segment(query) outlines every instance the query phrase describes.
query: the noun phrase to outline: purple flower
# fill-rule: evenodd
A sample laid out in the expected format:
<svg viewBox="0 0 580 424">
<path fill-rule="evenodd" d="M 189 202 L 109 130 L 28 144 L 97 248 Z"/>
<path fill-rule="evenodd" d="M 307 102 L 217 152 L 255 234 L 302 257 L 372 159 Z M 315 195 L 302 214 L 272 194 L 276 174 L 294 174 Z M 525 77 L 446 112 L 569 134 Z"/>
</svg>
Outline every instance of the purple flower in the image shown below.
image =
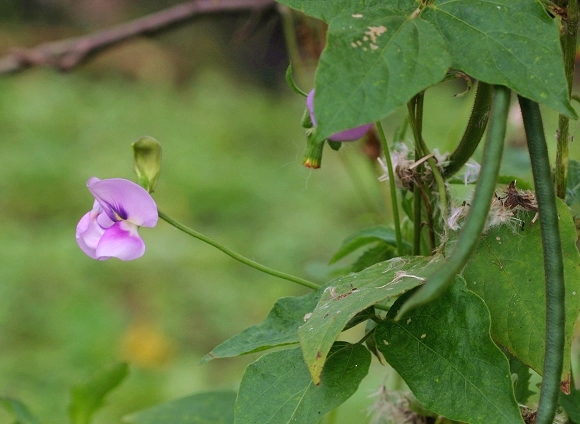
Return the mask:
<svg viewBox="0 0 580 424">
<path fill-rule="evenodd" d="M 114 257 L 127 261 L 139 258 L 144 254 L 145 245 L 138 233 L 138 226 L 154 227 L 159 219 L 156 204 L 148 192 L 138 185 L 130 181 L 118 178 L 101 180 L 93 176 L 87 182 L 87 187 L 96 199 L 92 210 L 83 216 L 77 225 L 76 234 L 76 239 L 79 246 L 87 255 L 94 259 L 105 260 Z"/>
<path fill-rule="evenodd" d="M 334 134 L 328 137 L 329 140 L 339 142 L 349 141 L 353 141 L 358 139 L 365 135 L 367 131 L 371 128 L 373 124 L 367 124 L 340 132 Z M 308 95 L 306 102 L 310 115 L 311 121 L 314 127 L 317 127 L 316 120 L 314 114 L 313 106 L 314 94 L 315 90 L 311 90 Z"/>
</svg>

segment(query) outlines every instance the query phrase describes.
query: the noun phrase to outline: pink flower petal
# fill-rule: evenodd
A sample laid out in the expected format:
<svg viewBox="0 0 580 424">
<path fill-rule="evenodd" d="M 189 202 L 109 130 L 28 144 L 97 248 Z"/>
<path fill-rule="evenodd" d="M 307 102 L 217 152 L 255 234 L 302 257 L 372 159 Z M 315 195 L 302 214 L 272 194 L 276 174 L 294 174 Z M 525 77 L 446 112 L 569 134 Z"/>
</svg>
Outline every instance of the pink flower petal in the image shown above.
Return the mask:
<svg viewBox="0 0 580 424">
<path fill-rule="evenodd" d="M 104 260 L 115 257 L 125 261 L 136 259 L 142 256 L 145 251 L 145 244 L 138 234 L 136 226 L 130 223 L 124 221 L 117 222 L 105 231 L 99 242 L 95 252 L 96 259 Z"/>
<path fill-rule="evenodd" d="M 357 140 L 365 135 L 369 131 L 373 124 L 367 124 L 351 129 L 347 130 L 331 135 L 328 139 L 332 141 L 340 142 Z"/>
<path fill-rule="evenodd" d="M 126 220 L 138 226 L 154 227 L 156 225 L 158 218 L 157 208 L 155 202 L 147 191 L 138 185 L 128 180 L 116 178 L 101 180 L 95 177 L 91 177 L 87 182 L 87 186 L 95 198 L 112 221 Z"/>
<path fill-rule="evenodd" d="M 100 239 L 104 233 L 105 229 L 99 225 L 98 220 L 99 215 L 105 215 L 102 211 L 102 209 L 96 200 L 92 210 L 83 216 L 77 225 L 76 232 L 76 239 L 79 246 L 84 253 L 93 258 L 96 259 L 95 251 Z"/>
<path fill-rule="evenodd" d="M 314 96 L 315 90 L 313 89 L 308 93 L 306 101 L 307 107 L 309 111 L 310 117 L 313 127 L 317 126 L 316 120 L 314 114 L 314 104 L 313 106 Z"/>
</svg>

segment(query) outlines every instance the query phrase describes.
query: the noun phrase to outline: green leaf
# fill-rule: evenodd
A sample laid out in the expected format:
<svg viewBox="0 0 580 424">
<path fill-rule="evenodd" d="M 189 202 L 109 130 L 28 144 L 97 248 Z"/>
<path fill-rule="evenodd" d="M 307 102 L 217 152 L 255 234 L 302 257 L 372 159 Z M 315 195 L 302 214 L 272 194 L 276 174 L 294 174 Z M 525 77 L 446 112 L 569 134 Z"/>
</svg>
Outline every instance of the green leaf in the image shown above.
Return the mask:
<svg viewBox="0 0 580 424">
<path fill-rule="evenodd" d="M 382 241 L 389 245 L 396 247 L 396 238 L 394 229 L 383 225 L 376 226 L 363 229 L 353 234 L 344 240 L 343 244 L 333 256 L 330 261 L 331 264 L 341 259 L 349 254 L 366 245 L 372 243 L 379 241 Z"/>
<path fill-rule="evenodd" d="M 339 334 L 351 319 L 359 312 L 373 305 L 393 297 L 399 296 L 422 283 L 424 278 L 430 275 L 439 264 L 441 257 L 398 257 L 382 263 L 377 264 L 358 273 L 353 273 L 334 280 L 327 284 L 319 302 L 306 323 L 300 327 L 298 333 L 305 360 L 315 383 L 319 383 L 321 374 L 328 352 Z"/>
<path fill-rule="evenodd" d="M 128 373 L 128 367 L 126 363 L 120 363 L 101 371 L 90 380 L 84 383 L 72 387 L 70 391 L 71 398 L 68 411 L 71 424 L 87 424 L 91 422 L 92 415 L 100 408 L 104 405 L 104 399 L 107 394 L 119 385 Z"/>
<path fill-rule="evenodd" d="M 332 20 L 329 27 L 327 45 L 321 56 L 316 74 L 314 106 L 317 122 L 317 140 L 322 140 L 337 132 L 382 119 L 410 100 L 413 96 L 443 79 L 451 63 L 451 58 L 446 49 L 446 41 L 433 25 L 419 18 L 413 19 L 386 8 L 372 8 L 359 17 L 340 16 Z"/>
<path fill-rule="evenodd" d="M 484 302 L 465 287 L 465 281 L 458 275 L 455 282 L 447 292 L 435 301 L 412 311 L 404 320 L 395 322 L 394 318 L 407 296 L 399 298 L 387 315 L 387 320 L 378 325 L 375 335 L 377 345 L 387 361 L 401 376 L 423 406 L 450 419 L 473 423 L 501 422 L 502 424 L 523 423 L 518 406 L 514 398 L 508 362 L 506 358 L 489 336 L 490 318 Z"/>
<path fill-rule="evenodd" d="M 236 393 L 232 391 L 220 391 L 216 392 L 209 392 L 196 394 L 152 407 L 148 409 L 131 414 L 123 418 L 123 422 L 135 424 L 164 424 L 168 423 L 175 424 L 232 424 L 234 421 L 234 406 L 236 398 Z"/>
<path fill-rule="evenodd" d="M 393 247 L 384 243 L 379 243 L 378 245 L 367 250 L 356 260 L 352 267 L 351 272 L 359 272 L 368 267 L 378 263 L 392 258 L 395 256 Z"/>
<path fill-rule="evenodd" d="M 266 354 L 248 366 L 243 376 L 235 406 L 235 424 L 268 424 L 296 423 L 301 424 L 318 423 L 324 415 L 336 408 L 345 401 L 357 390 L 360 383 L 368 372 L 371 360 L 371 353 L 362 345 L 353 345 L 338 341 L 330 352 L 320 385 L 316 386 L 311 379 L 299 348 L 290 349 Z"/>
<path fill-rule="evenodd" d="M 486 83 L 504 85 L 514 90 L 523 96 L 543 104 L 569 117 L 576 118 L 576 114 L 570 103 L 560 42 L 559 24 L 549 17 L 539 1 L 521 0 L 437 0 L 422 11 L 421 17 L 433 24 L 446 39 L 453 61 L 452 67 Z"/>
<path fill-rule="evenodd" d="M 580 203 L 580 161 L 570 159 L 569 161 L 567 182 L 566 195 L 566 204 L 570 206 Z"/>
<path fill-rule="evenodd" d="M 305 315 L 311 312 L 315 308 L 323 290 L 321 289 L 300 297 L 287 297 L 279 299 L 263 322 L 246 329 L 239 334 L 223 342 L 215 348 L 201 360 L 201 365 L 213 359 L 232 357 L 247 354 L 294 343 L 298 343 L 298 328 L 305 322 Z"/>
<path fill-rule="evenodd" d="M 278 2 L 300 11 L 306 14 L 322 20 L 328 22 L 334 17 L 342 15 L 350 15 L 362 12 L 369 8 L 380 5 L 391 9 L 400 11 L 403 13 L 410 13 L 417 8 L 418 4 L 413 0 L 337 0 L 331 1 L 309 0 L 278 0 Z"/>
<path fill-rule="evenodd" d="M 21 401 L 14 399 L 8 397 L 0 396 L 0 404 L 6 411 L 10 413 L 15 420 L 15 424 L 40 424 L 40 422 Z"/>
<path fill-rule="evenodd" d="M 515 397 L 518 403 L 524 405 L 526 404 L 530 396 L 531 396 L 535 393 L 529 389 L 530 385 L 530 376 L 531 378 L 530 368 L 518 359 L 513 356 L 508 354 L 509 356 L 510 371 L 514 380 L 514 391 Z"/>
<path fill-rule="evenodd" d="M 514 230 L 507 225 L 491 229 L 482 239 L 464 270 L 463 274 L 469 288 L 483 298 L 489 308 L 492 319 L 491 334 L 495 341 L 524 363 L 541 375 L 543 371 L 546 308 L 542 245 L 539 222 L 530 227 L 530 222 L 534 213 L 523 213 L 517 217 L 526 223 L 521 226 L 517 223 Z M 569 208 L 558 198 L 557 203 L 564 261 L 564 272 L 566 288 L 566 338 L 562 379 L 564 380 L 570 371 L 570 350 L 574 324 L 580 312 L 580 256 L 576 247 L 576 230 L 570 216 Z"/>
<path fill-rule="evenodd" d="M 565 411 L 572 423 L 579 424 L 580 422 L 580 391 L 572 387 L 570 395 L 566 395 L 560 392 L 559 397 L 559 402 Z"/>
</svg>

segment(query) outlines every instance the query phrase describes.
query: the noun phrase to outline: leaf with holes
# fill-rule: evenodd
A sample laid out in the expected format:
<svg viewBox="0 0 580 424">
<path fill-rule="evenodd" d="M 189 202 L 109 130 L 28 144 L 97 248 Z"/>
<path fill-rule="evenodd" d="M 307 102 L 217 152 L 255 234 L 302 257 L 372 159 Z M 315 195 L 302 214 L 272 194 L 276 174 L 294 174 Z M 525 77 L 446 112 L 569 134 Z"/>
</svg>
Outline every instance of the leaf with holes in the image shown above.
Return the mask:
<svg viewBox="0 0 580 424">
<path fill-rule="evenodd" d="M 406 103 L 416 94 L 442 80 L 451 64 L 451 58 L 447 51 L 445 39 L 433 25 L 419 18 L 412 19 L 405 14 L 381 7 L 369 9 L 358 17 L 340 16 L 332 20 L 329 26 L 327 45 L 321 56 L 316 74 L 314 108 L 317 121 L 317 139 L 322 140 L 337 132 L 382 119 Z"/>
<path fill-rule="evenodd" d="M 440 264 L 442 258 L 438 257 L 398 257 L 372 266 L 358 273 L 354 273 L 344 276 L 332 281 L 328 284 L 311 316 L 305 324 L 301 326 L 298 332 L 305 360 L 314 381 L 317 385 L 329 351 L 337 337 L 350 320 L 359 312 L 371 306 L 390 298 L 396 297 L 421 284 Z"/>
</svg>

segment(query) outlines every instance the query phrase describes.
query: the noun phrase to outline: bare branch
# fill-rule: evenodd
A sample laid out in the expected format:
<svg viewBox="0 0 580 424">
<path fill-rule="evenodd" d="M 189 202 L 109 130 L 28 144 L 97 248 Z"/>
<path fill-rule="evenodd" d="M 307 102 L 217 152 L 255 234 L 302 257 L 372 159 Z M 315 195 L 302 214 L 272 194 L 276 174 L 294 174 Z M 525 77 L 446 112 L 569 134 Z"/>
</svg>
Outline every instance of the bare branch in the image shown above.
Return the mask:
<svg viewBox="0 0 580 424">
<path fill-rule="evenodd" d="M 153 14 L 124 23 L 95 33 L 53 42 L 43 43 L 31 48 L 14 48 L 7 54 L 0 58 L 0 74 L 19 72 L 30 67 L 37 66 L 51 67 L 60 70 L 70 70 L 97 51 L 105 49 L 137 35 L 153 33 L 187 21 L 197 16 L 216 13 L 252 11 L 258 12 L 274 6 L 275 0 L 191 0 Z"/>
</svg>

